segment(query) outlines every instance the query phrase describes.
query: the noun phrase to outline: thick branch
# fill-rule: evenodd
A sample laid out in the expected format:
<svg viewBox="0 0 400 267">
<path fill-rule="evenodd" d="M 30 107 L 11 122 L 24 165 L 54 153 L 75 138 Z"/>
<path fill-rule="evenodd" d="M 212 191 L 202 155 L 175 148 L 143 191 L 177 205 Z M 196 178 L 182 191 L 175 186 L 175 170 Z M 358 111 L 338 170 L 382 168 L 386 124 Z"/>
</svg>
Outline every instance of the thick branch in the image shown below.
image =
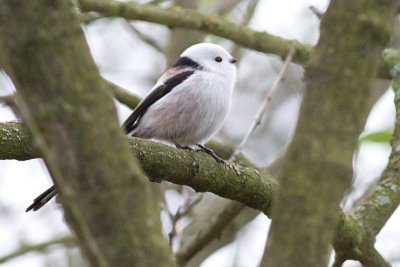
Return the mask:
<svg viewBox="0 0 400 267">
<path fill-rule="evenodd" d="M 144 169 L 152 181 L 159 181 L 163 179 L 170 182 L 190 186 L 198 192 L 212 192 L 223 197 L 241 202 L 266 214 L 270 214 L 270 204 L 277 187 L 277 182 L 266 174 L 261 175 L 257 171 L 249 169 L 242 175 L 238 176 L 235 172 L 217 163 L 207 155 L 203 153 L 194 153 L 177 149 L 155 142 L 133 138 L 130 141 L 132 151 L 138 158 Z M 343 260 L 351 259 L 362 260 L 368 255 L 373 259 L 373 255 L 369 252 L 374 243 L 369 237 L 362 226 L 352 217 L 342 213 L 339 222 L 335 245 L 336 252 L 341 253 Z M 39 156 L 32 150 L 27 132 L 21 123 L 15 122 L 0 123 L 0 129 L 5 128 L 22 134 L 15 136 L 10 134 L 8 142 L 20 144 L 15 146 L 6 146 L 0 147 L 0 159 L 12 159 L 9 153 L 2 148 L 6 147 L 15 151 L 13 153 L 23 160 L 36 158 Z M 232 151 L 221 146 L 213 146 L 221 156 L 228 157 Z M 182 250 L 178 257 L 180 262 L 184 263 L 191 255 L 190 251 Z M 382 215 L 388 218 L 393 212 L 393 210 L 387 214 Z M 5 134 L 0 130 L 0 139 Z"/>
<path fill-rule="evenodd" d="M 309 57 L 311 47 L 307 45 L 301 44 L 294 40 L 289 41 L 279 37 L 263 32 L 254 31 L 245 26 L 235 24 L 217 16 L 204 14 L 195 11 L 174 6 L 166 9 L 151 5 L 143 5 L 132 2 L 124 2 L 97 0 L 79 0 L 81 10 L 85 12 L 91 11 L 95 11 L 107 16 L 114 16 L 121 17 L 132 20 L 142 20 L 166 25 L 170 27 L 175 27 L 192 29 L 214 34 L 231 40 L 241 45 L 261 52 L 277 54 L 283 57 L 287 54 L 291 46 L 296 42 L 297 48 L 294 58 L 294 62 L 306 62 Z"/>
<path fill-rule="evenodd" d="M 380 54 L 390 37 L 391 19 L 396 9 L 397 1 L 388 1 L 383 4 L 378 1 L 359 2 L 341 0 L 333 1 L 321 22 L 321 35 L 319 44 L 314 49 L 305 73 L 306 90 L 301 109 L 298 125 L 293 142 L 288 150 L 282 170 L 281 188 L 272 214 L 273 219 L 263 261 L 261 266 L 323 266 L 327 264 L 330 247 L 336 228 L 339 205 L 344 192 L 350 185 L 353 172 L 351 164 L 354 150 L 357 145 L 357 138 L 363 127 L 368 114 L 368 99 L 372 86 L 372 78 L 376 75 Z"/>
<path fill-rule="evenodd" d="M 343 220 L 348 220 L 348 224 L 340 224 L 338 229 L 339 233 L 336 238 L 334 246 L 338 260 L 354 259 L 359 260 L 364 266 L 389 266 L 387 262 L 379 254 L 373 246 L 375 242 L 375 238 L 387 221 L 399 206 L 400 202 L 400 177 L 399 173 L 400 163 L 400 156 L 399 152 L 400 140 L 400 100 L 397 96 L 395 100 L 396 112 L 395 128 L 391 142 L 392 149 L 388 164 L 377 183 L 372 190 L 352 211 L 347 218 L 340 218 Z M 387 50 L 385 54 L 385 61 L 393 67 L 392 72 L 394 76 L 392 87 L 397 95 L 399 95 L 400 85 L 400 74 L 399 70 L 400 58 L 400 52 L 397 50 Z M 351 228 L 344 226 L 351 224 Z"/>
<path fill-rule="evenodd" d="M 13 121 L 15 122 L 8 122 L 0 124 L 0 159 L 28 160 L 38 156 L 39 154 L 33 147 L 31 144 L 31 139 L 26 128 L 21 126 L 23 124 Z"/>
<path fill-rule="evenodd" d="M 217 162 L 207 154 L 200 152 L 195 153 L 182 150 L 159 143 L 143 139 L 131 138 L 130 141 L 131 150 L 136 156 L 145 172 L 152 181 L 160 182 L 163 180 L 177 184 L 190 186 L 199 192 L 212 192 L 222 197 L 241 202 L 248 206 L 262 211 L 268 215 L 273 194 L 277 186 L 277 182 L 269 176 L 261 171 L 257 170 L 249 165 L 243 160 L 238 162 L 247 167 L 238 166 L 240 175 L 233 169 Z M 2 148 L 6 148 L 14 150 L 13 155 L 17 155 L 20 159 L 25 160 L 31 159 L 39 157 L 31 148 L 28 135 L 22 123 L 14 122 L 0 123 L 0 129 L 4 128 L 9 129 L 9 131 L 22 133 L 14 137 L 10 135 L 10 139 L 8 141 L 12 144 L 21 143 L 13 147 L 12 145 L 0 147 L 0 159 L 12 159 L 11 155 Z M 221 156 L 225 157 L 232 153 L 230 149 L 227 150 L 221 146 L 215 145 L 212 147 L 217 150 Z M 0 141 L 2 137 L 2 133 L 0 130 Z"/>
<path fill-rule="evenodd" d="M 93 11 L 101 13 L 104 16 L 115 17 L 122 17 L 131 20 L 140 20 L 162 24 L 171 27 L 184 28 L 196 30 L 220 36 L 233 41 L 238 44 L 254 50 L 270 54 L 275 54 L 285 58 L 294 42 L 297 47 L 293 62 L 298 63 L 306 63 L 310 56 L 312 47 L 305 44 L 301 44 L 295 40 L 288 40 L 263 32 L 255 31 L 243 25 L 238 25 L 221 18 L 217 16 L 209 15 L 192 10 L 174 6 L 169 8 L 163 8 L 153 5 L 143 5 L 132 2 L 125 2 L 98 0 L 79 0 L 81 10 L 85 12 Z M 378 73 L 380 78 L 390 78 L 388 65 L 382 64 Z"/>
<path fill-rule="evenodd" d="M 83 35 L 77 18 L 70 1 L 50 0 L 25 1 L 20 0 L 0 1 L 0 41 L 2 61 L 17 90 L 17 100 L 18 108 L 33 137 L 33 141 L 43 157 L 57 187 L 67 222 L 75 232 L 83 252 L 93 266 L 174 266 L 173 258 L 161 233 L 157 192 L 153 190 L 128 149 L 126 140 L 117 122 L 117 117 L 111 97 L 100 80 Z"/>
<path fill-rule="evenodd" d="M 222 197 L 241 202 L 252 208 L 259 209 L 268 215 L 270 208 L 273 193 L 276 189 L 277 184 L 275 180 L 258 170 L 248 165 L 250 167 L 241 167 L 246 165 L 241 161 L 242 165 L 237 167 L 240 173 L 239 176 L 234 169 L 217 162 L 211 157 L 204 153 L 199 152 L 191 153 L 151 141 L 132 138 L 130 141 L 132 149 L 140 162 L 143 169 L 150 178 L 154 181 L 160 181 L 164 180 L 177 184 L 190 186 L 199 192 L 212 192 Z M 212 147 L 219 151 L 220 149 Z M 249 192 L 252 192 L 250 196 Z"/>
<path fill-rule="evenodd" d="M 105 84 L 107 87 L 111 92 L 116 100 L 130 108 L 133 109 L 138 105 L 141 99 L 137 96 L 129 92 L 110 82 L 106 81 L 105 80 Z"/>
<path fill-rule="evenodd" d="M 387 50 L 385 53 L 385 61 L 393 67 L 392 70 L 393 77 L 392 87 L 396 95 L 395 100 L 396 115 L 394 131 L 391 142 L 391 148 L 392 148 L 387 167 L 380 177 L 379 181 L 372 191 L 356 208 L 352 213 L 352 214 L 368 231 L 371 236 L 376 236 L 399 205 L 400 203 L 400 176 L 399 172 L 400 166 L 400 100 L 399 96 L 400 94 L 400 50 Z"/>
</svg>

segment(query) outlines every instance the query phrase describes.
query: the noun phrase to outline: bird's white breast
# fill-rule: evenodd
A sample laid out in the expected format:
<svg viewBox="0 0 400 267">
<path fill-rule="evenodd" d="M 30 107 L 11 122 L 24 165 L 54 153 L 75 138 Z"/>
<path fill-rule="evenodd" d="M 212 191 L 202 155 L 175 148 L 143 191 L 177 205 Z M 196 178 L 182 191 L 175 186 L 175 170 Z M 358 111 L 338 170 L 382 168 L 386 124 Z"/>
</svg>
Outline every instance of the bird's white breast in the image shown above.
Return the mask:
<svg viewBox="0 0 400 267">
<path fill-rule="evenodd" d="M 221 127 L 229 111 L 234 81 L 231 81 L 223 75 L 206 71 L 197 71 L 186 80 L 180 84 L 169 93 L 150 107 L 143 116 L 138 131 L 145 131 L 152 134 L 146 138 L 154 138 L 178 143 L 184 145 L 191 145 L 199 143 L 203 143 L 213 136 Z"/>
</svg>

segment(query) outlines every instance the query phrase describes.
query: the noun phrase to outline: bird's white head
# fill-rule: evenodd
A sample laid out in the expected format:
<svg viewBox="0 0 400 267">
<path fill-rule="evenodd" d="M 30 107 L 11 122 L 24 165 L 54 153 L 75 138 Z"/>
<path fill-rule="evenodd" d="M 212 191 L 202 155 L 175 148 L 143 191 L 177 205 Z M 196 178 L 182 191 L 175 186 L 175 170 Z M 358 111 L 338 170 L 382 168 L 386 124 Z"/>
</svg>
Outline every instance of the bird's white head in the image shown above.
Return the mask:
<svg viewBox="0 0 400 267">
<path fill-rule="evenodd" d="M 181 57 L 187 57 L 199 64 L 202 67 L 212 72 L 218 73 L 231 79 L 235 81 L 236 75 L 236 68 L 235 64 L 237 60 L 232 57 L 229 52 L 222 47 L 218 45 L 209 43 L 200 43 L 189 47 L 181 55 Z"/>
</svg>

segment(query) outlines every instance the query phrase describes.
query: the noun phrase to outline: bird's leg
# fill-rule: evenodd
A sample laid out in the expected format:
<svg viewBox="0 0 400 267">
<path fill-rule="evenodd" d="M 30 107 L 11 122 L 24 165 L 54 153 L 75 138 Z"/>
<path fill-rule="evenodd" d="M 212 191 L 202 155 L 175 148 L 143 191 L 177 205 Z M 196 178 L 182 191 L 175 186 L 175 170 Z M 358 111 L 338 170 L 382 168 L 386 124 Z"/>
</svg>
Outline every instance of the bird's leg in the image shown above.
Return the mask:
<svg viewBox="0 0 400 267">
<path fill-rule="evenodd" d="M 173 144 L 177 147 L 175 148 L 188 150 L 192 152 L 196 151 L 191 147 L 186 145 L 183 145 L 176 143 Z"/>
<path fill-rule="evenodd" d="M 179 149 L 185 149 L 193 152 L 196 151 L 202 151 L 208 154 L 212 157 L 219 163 L 221 163 L 231 168 L 235 171 L 237 175 L 240 175 L 240 171 L 237 169 L 235 165 L 234 165 L 230 162 L 225 160 L 220 157 L 211 149 L 200 144 L 196 144 L 196 146 L 200 149 L 196 150 L 191 147 L 186 145 L 183 145 L 176 143 L 173 144 Z"/>
<path fill-rule="evenodd" d="M 196 144 L 197 148 L 198 146 L 200 150 L 197 151 L 202 151 L 208 154 L 214 158 L 218 163 L 221 163 L 233 169 L 237 175 L 240 175 L 240 172 L 234 164 L 221 158 L 211 149 L 205 146 L 200 144 Z"/>
<path fill-rule="evenodd" d="M 214 158 L 218 163 L 222 163 L 230 165 L 225 161 L 225 160 L 221 158 L 211 149 L 204 146 L 200 144 L 196 144 L 196 146 L 200 148 L 200 151 L 202 151 L 208 154 Z"/>
</svg>

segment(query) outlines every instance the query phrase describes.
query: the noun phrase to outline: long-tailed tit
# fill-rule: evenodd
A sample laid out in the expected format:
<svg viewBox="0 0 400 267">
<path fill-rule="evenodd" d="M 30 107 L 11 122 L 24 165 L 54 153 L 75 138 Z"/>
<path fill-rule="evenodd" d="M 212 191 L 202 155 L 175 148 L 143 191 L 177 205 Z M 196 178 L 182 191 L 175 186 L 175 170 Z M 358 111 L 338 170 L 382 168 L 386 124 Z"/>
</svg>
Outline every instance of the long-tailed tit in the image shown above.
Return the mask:
<svg viewBox="0 0 400 267">
<path fill-rule="evenodd" d="M 224 162 L 211 150 L 203 145 L 219 131 L 229 111 L 236 75 L 236 60 L 221 46 L 209 43 L 200 43 L 187 48 L 170 68 L 164 72 L 155 85 L 148 94 L 139 104 L 123 124 L 123 128 L 128 136 L 133 136 L 141 138 L 169 141 L 179 148 L 192 149 L 192 146 L 196 146 L 219 161 Z M 26 211 L 39 209 L 57 194 L 53 185 L 34 200 L 33 204 L 28 207 Z"/>
<path fill-rule="evenodd" d="M 159 79 L 154 87 L 136 108 L 124 123 L 123 127 L 128 135 L 132 136 L 162 140 L 171 142 L 179 148 L 189 148 L 194 144 L 220 161 L 222 160 L 203 144 L 219 131 L 229 111 L 236 75 L 235 59 L 223 48 L 219 45 L 207 43 L 200 43 L 187 48 L 173 65 Z"/>
</svg>

